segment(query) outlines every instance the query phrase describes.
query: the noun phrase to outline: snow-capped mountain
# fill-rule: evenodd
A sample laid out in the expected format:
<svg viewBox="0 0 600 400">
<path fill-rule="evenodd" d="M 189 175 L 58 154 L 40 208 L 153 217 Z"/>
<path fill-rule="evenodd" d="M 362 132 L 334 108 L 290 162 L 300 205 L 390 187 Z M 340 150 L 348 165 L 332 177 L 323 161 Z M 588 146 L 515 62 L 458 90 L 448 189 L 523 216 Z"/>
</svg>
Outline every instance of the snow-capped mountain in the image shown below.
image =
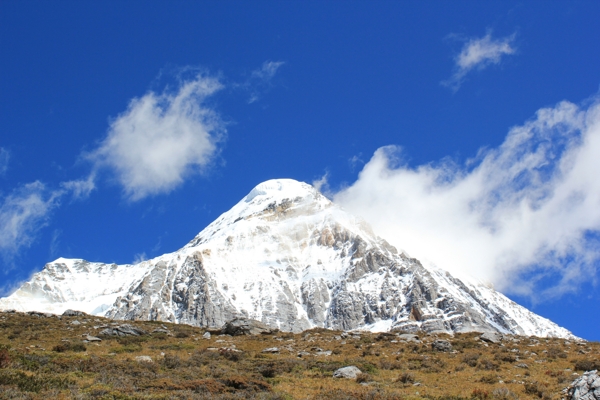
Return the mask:
<svg viewBox="0 0 600 400">
<path fill-rule="evenodd" d="M 261 183 L 229 211 L 223 214 L 180 250 L 133 265 L 107 264 L 60 258 L 50 263 L 9 297 L 0 299 L 0 308 L 43 311 L 58 313 L 70 308 L 117 319 L 160 320 L 203 326 L 220 326 L 237 316 L 246 316 L 287 331 L 298 331 L 317 326 L 344 330 L 359 329 L 378 331 L 392 330 L 440 332 L 487 331 L 541 336 L 574 337 L 569 331 L 527 310 L 487 286 L 455 278 L 445 271 L 425 267 L 417 260 L 399 252 L 384 240 L 376 236 L 365 222 L 347 213 L 326 198 L 310 185 L 292 180 L 280 179 Z"/>
</svg>

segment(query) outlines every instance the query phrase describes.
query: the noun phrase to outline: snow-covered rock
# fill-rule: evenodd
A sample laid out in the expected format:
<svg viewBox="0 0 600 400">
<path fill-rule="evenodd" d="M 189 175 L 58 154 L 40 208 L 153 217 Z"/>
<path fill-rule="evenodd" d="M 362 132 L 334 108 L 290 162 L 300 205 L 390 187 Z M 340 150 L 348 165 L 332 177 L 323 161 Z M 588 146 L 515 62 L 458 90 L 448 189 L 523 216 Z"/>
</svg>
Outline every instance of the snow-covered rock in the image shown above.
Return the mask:
<svg viewBox="0 0 600 400">
<path fill-rule="evenodd" d="M 180 250 L 132 265 L 107 264 L 60 258 L 49 264 L 9 297 L 0 299 L 0 309 L 35 310 L 58 313 L 70 308 L 121 320 L 160 320 L 216 328 L 238 317 L 253 319 L 285 331 L 300 331 L 316 326 L 343 330 L 455 332 L 476 331 L 573 338 L 571 333 L 548 320 L 534 314 L 485 285 L 454 277 L 444 270 L 425 267 L 417 260 L 399 252 L 383 239 L 376 236 L 365 222 L 345 212 L 307 184 L 285 178 L 261 183 L 236 205 L 218 218 Z"/>
</svg>

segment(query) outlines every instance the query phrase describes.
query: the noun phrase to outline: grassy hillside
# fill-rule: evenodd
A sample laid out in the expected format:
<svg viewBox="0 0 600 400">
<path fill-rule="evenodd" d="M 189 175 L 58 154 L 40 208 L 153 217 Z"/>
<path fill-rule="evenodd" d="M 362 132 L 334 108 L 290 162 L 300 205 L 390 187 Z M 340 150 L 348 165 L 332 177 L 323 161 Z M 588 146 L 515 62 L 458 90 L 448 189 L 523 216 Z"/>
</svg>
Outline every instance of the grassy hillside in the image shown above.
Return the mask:
<svg viewBox="0 0 600 400">
<path fill-rule="evenodd" d="M 341 332 L 316 329 L 298 334 L 284 333 L 254 336 L 224 336 L 214 333 L 210 339 L 203 338 L 204 329 L 158 322 L 130 322 L 134 326 L 149 333 L 141 336 L 103 337 L 101 342 L 84 342 L 88 335 L 97 336 L 104 328 L 124 323 L 91 316 L 67 317 L 48 317 L 17 313 L 0 313 L 0 399 L 246 399 L 505 399 L 528 398 L 559 399 L 561 392 L 581 371 L 600 368 L 600 344 L 595 342 L 570 342 L 560 339 L 509 337 L 500 344 L 485 343 L 474 333 L 439 337 L 419 334 L 420 342 L 403 342 L 394 334 L 376 334 L 346 335 Z M 332 378 L 336 368 L 356 365 L 363 373 L 355 379 Z M 450 341 L 452 352 L 433 351 L 432 343 L 439 339 Z M 279 352 L 263 352 L 276 346 Z"/>
</svg>

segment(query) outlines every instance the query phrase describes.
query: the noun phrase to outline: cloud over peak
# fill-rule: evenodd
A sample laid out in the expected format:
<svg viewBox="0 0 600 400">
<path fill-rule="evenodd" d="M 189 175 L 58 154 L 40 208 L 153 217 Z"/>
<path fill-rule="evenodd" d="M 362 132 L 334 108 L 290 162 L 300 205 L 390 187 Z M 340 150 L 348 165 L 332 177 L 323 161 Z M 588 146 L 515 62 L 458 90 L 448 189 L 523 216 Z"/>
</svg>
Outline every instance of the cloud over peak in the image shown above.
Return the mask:
<svg viewBox="0 0 600 400">
<path fill-rule="evenodd" d="M 455 92 L 459 88 L 467 74 L 474 69 L 483 69 L 493 64 L 498 64 L 503 56 L 514 54 L 516 50 L 513 44 L 515 34 L 499 39 L 493 39 L 489 31 L 483 38 L 473 38 L 466 42 L 460 52 L 455 58 L 455 71 L 452 77 L 448 80 L 442 82 L 443 85 L 451 87 Z"/>
<path fill-rule="evenodd" d="M 399 148 L 392 146 L 380 148 L 365 166 L 355 183 L 335 195 L 335 200 L 351 212 L 361 215 L 372 224 L 376 232 L 410 255 L 457 273 L 465 273 L 496 285 L 501 290 L 541 298 L 550 298 L 575 289 L 583 282 L 596 279 L 600 257 L 600 186 L 596 177 L 600 168 L 600 101 L 596 99 L 590 106 L 582 107 L 564 101 L 553 107 L 539 110 L 532 120 L 510 130 L 503 144 L 497 148 L 481 152 L 477 159 L 471 160 L 464 166 L 449 162 L 411 167 L 403 164 Z M 554 284 L 541 292 L 538 286 L 539 281 L 551 277 Z"/>
<path fill-rule="evenodd" d="M 218 152 L 218 145 L 224 138 L 226 132 L 225 125 L 218 113 L 205 104 L 206 99 L 224 86 L 216 79 L 198 74 L 194 79 L 182 82 L 175 93 L 164 92 L 159 94 L 151 91 L 139 98 L 133 98 L 127 109 L 110 124 L 106 138 L 101 142 L 98 148 L 88 155 L 97 168 L 106 168 L 113 172 L 128 198 L 134 201 L 150 196 L 170 192 L 184 181 L 186 177 L 203 172 Z"/>
</svg>

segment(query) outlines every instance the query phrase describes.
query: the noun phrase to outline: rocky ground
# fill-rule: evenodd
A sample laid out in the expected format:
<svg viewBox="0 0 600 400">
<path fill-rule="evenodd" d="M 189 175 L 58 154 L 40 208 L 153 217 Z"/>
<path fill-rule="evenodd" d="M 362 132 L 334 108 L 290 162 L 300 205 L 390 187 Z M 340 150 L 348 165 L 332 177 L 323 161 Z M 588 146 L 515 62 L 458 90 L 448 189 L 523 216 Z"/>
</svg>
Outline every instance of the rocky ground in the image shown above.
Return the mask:
<svg viewBox="0 0 600 400">
<path fill-rule="evenodd" d="M 38 313 L 0 312 L 0 399 L 202 399 L 206 398 L 225 399 L 257 398 L 262 399 L 505 399 L 529 398 L 558 399 L 564 398 L 600 399 L 600 381 L 594 373 L 583 373 L 600 368 L 600 343 L 526 337 L 484 335 L 473 333 L 452 336 L 402 333 L 357 333 L 315 329 L 297 334 L 273 331 L 259 324 L 237 321 L 223 331 L 157 322 L 131 322 L 115 321 L 74 312 L 63 316 Z"/>
</svg>

